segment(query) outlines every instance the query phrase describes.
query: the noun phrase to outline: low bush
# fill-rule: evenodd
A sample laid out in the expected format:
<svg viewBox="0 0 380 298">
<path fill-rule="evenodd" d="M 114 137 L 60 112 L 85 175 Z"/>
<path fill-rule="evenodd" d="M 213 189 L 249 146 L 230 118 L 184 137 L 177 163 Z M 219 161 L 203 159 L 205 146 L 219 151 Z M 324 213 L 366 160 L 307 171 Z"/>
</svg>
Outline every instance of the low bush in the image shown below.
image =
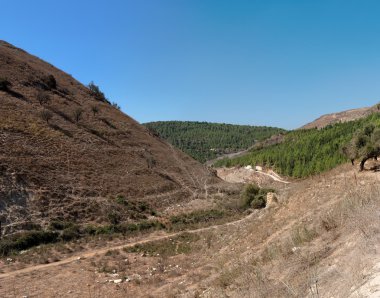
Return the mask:
<svg viewBox="0 0 380 298">
<path fill-rule="evenodd" d="M 166 257 L 174 256 L 180 254 L 189 254 L 192 250 L 192 244 L 200 239 L 199 235 L 188 233 L 183 233 L 179 235 L 170 239 L 166 239 L 144 243 L 145 244 L 138 244 L 132 247 L 128 247 L 123 250 L 129 253 L 143 253 L 148 255 Z"/>
<path fill-rule="evenodd" d="M 96 99 L 100 101 L 108 101 L 105 96 L 103 92 L 100 90 L 99 86 L 95 85 L 94 82 L 90 82 L 88 86 L 89 91 L 90 89 L 91 96 L 92 94 L 95 98 Z"/>
<path fill-rule="evenodd" d="M 42 79 L 45 84 L 48 88 L 49 90 L 52 89 L 56 89 L 57 85 L 55 77 L 52 75 L 48 75 L 42 78 Z"/>
<path fill-rule="evenodd" d="M 248 184 L 243 190 L 241 196 L 241 200 L 242 200 L 241 204 L 242 208 L 246 209 L 247 208 L 260 209 L 265 207 L 266 205 L 266 196 L 268 192 L 274 192 L 274 190 L 270 189 L 260 189 L 257 185 L 253 184 Z"/>
<path fill-rule="evenodd" d="M 51 119 L 53 116 L 53 114 L 48 110 L 43 110 L 40 114 L 41 119 L 45 121 L 48 124 Z"/>
<path fill-rule="evenodd" d="M 99 113 L 99 107 L 97 106 L 92 106 L 91 109 L 93 113 L 94 116 Z"/>
<path fill-rule="evenodd" d="M 0 90 L 3 91 L 8 91 L 10 86 L 11 86 L 11 84 L 7 79 L 1 78 L 0 79 Z"/>
<path fill-rule="evenodd" d="M 55 242 L 59 239 L 59 233 L 51 231 L 29 231 L 21 234 L 18 234 L 11 237 L 5 238 L 0 241 L 0 255 L 3 256 L 7 255 L 14 251 L 18 251 L 27 249 L 37 245 L 50 243 Z"/>
<path fill-rule="evenodd" d="M 44 91 L 39 91 L 37 95 L 37 99 L 41 106 L 42 105 L 49 103 L 51 99 L 48 93 Z"/>
<path fill-rule="evenodd" d="M 69 241 L 75 239 L 77 239 L 81 237 L 81 232 L 79 226 L 75 225 L 71 225 L 63 230 L 60 236 L 60 239 L 64 241 Z"/>
<path fill-rule="evenodd" d="M 83 110 L 80 108 L 78 108 L 74 111 L 73 116 L 73 117 L 77 123 L 82 119 L 83 114 Z"/>
<path fill-rule="evenodd" d="M 213 210 L 201 210 L 195 211 L 188 213 L 181 214 L 173 216 L 170 219 L 171 224 L 176 225 L 185 225 L 201 223 L 208 222 L 213 220 L 222 218 L 226 215 L 224 211 L 211 209 Z"/>
<path fill-rule="evenodd" d="M 121 110 L 121 108 L 116 102 L 112 102 L 112 104 L 111 105 L 116 108 L 116 109 Z"/>
<path fill-rule="evenodd" d="M 49 226 L 51 230 L 63 230 L 71 227 L 75 224 L 74 223 L 65 221 L 55 220 L 51 222 Z"/>
</svg>

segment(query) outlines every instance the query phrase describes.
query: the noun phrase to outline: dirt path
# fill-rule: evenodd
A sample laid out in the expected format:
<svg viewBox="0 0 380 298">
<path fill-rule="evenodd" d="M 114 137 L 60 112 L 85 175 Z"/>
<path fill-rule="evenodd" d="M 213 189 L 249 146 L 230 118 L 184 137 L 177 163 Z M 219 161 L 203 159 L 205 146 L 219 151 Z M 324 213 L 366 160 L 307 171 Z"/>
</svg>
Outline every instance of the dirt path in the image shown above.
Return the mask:
<svg viewBox="0 0 380 298">
<path fill-rule="evenodd" d="M 17 275 L 50 268 L 75 262 L 84 259 L 90 258 L 100 254 L 104 254 L 110 250 L 118 250 L 131 247 L 138 244 L 142 244 L 166 239 L 177 236 L 185 232 L 194 234 L 214 229 L 225 226 L 236 225 L 251 218 L 255 214 L 251 212 L 251 214 L 241 219 L 235 221 L 220 225 L 215 225 L 203 228 L 192 230 L 182 231 L 159 236 L 150 236 L 146 239 L 132 242 L 125 244 L 113 246 L 107 246 L 100 249 L 96 249 L 81 253 L 53 263 L 37 265 L 13 271 L 0 274 L 0 280 L 6 278 L 13 277 Z"/>
<path fill-rule="evenodd" d="M 287 184 L 291 183 L 291 182 L 283 180 L 280 176 L 275 173 L 276 172 L 271 171 L 268 173 L 263 172 L 261 171 L 257 171 L 257 173 L 264 175 L 265 175 L 271 178 L 275 181 Z"/>
</svg>

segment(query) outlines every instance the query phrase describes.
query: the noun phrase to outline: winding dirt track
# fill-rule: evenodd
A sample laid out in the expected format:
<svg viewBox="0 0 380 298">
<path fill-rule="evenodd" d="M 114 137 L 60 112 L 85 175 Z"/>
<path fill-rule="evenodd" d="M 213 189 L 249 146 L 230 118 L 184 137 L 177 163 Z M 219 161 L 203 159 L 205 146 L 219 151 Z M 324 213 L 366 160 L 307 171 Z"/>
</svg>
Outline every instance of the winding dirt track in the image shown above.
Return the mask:
<svg viewBox="0 0 380 298">
<path fill-rule="evenodd" d="M 83 259 L 90 258 L 100 254 L 104 254 L 110 250 L 119 250 L 125 248 L 133 247 L 134 245 L 157 241 L 166 239 L 177 236 L 185 232 L 194 234 L 197 233 L 211 230 L 222 226 L 226 226 L 235 225 L 247 220 L 255 214 L 253 212 L 247 216 L 241 219 L 235 221 L 220 225 L 215 225 L 203 228 L 192 230 L 187 230 L 164 235 L 158 236 L 150 236 L 146 239 L 133 242 L 125 244 L 113 246 L 107 246 L 103 248 L 90 250 L 67 258 L 53 263 L 37 265 L 17 270 L 0 274 L 0 280 L 3 279 L 16 276 L 16 275 L 28 273 L 35 271 L 47 269 L 49 268 L 67 264 Z"/>
</svg>

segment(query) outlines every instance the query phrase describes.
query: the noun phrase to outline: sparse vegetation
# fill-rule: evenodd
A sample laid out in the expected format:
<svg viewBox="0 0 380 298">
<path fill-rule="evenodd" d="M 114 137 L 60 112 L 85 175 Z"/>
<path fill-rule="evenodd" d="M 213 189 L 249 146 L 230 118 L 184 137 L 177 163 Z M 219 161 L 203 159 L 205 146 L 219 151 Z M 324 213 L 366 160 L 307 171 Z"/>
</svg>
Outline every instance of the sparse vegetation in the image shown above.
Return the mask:
<svg viewBox="0 0 380 298">
<path fill-rule="evenodd" d="M 121 110 L 121 108 L 116 102 L 112 102 L 112 104 L 111 105 L 115 108 L 119 110 Z"/>
<path fill-rule="evenodd" d="M 102 91 L 100 90 L 99 86 L 95 85 L 94 82 L 90 82 L 88 86 L 88 88 L 90 91 L 90 92 L 97 100 L 102 101 L 109 102 Z"/>
<path fill-rule="evenodd" d="M 265 208 L 266 204 L 266 196 L 268 192 L 273 192 L 273 190 L 263 189 L 259 188 L 257 185 L 253 184 L 248 184 L 244 189 L 242 192 L 241 196 L 242 200 L 242 207 L 245 208 L 249 208 L 258 209 Z"/>
<path fill-rule="evenodd" d="M 10 86 L 11 86 L 11 84 L 8 80 L 4 78 L 0 78 L 0 91 L 8 91 Z"/>
<path fill-rule="evenodd" d="M 48 124 L 51 119 L 53 116 L 53 114 L 48 110 L 43 110 L 40 114 L 41 119 L 45 121 Z"/>
<path fill-rule="evenodd" d="M 59 234 L 55 232 L 49 231 L 28 231 L 30 232 L 25 232 L 21 234 L 15 235 L 10 237 L 6 237 L 0 240 L 0 256 L 4 256 L 9 254 L 14 251 L 24 250 L 37 245 L 49 243 L 57 241 Z"/>
<path fill-rule="evenodd" d="M 42 105 L 48 104 L 51 100 L 51 98 L 49 94 L 45 91 L 39 91 L 37 95 L 37 99 L 41 106 Z"/>
<path fill-rule="evenodd" d="M 48 75 L 44 77 L 43 78 L 43 82 L 45 83 L 49 90 L 52 89 L 56 89 L 57 87 L 57 83 L 55 77 L 52 75 Z"/>
<path fill-rule="evenodd" d="M 191 225 L 195 225 L 201 223 L 205 223 L 214 221 L 218 219 L 224 218 L 227 214 L 226 215 L 226 211 L 211 209 L 213 210 L 199 210 L 188 213 L 186 213 L 175 215 L 170 217 L 170 222 L 173 226 L 175 228 L 179 228 Z"/>
<path fill-rule="evenodd" d="M 170 239 L 166 239 L 157 241 L 154 241 L 142 244 L 138 244 L 132 247 L 125 248 L 124 251 L 131 253 L 142 253 L 149 256 L 153 256 L 168 257 L 174 256 L 180 254 L 189 254 L 192 250 L 192 244 L 200 239 L 199 235 L 184 232 L 177 236 Z"/>
<path fill-rule="evenodd" d="M 76 123 L 77 123 L 82 119 L 83 113 L 83 109 L 79 108 L 78 108 L 74 110 L 73 117 Z"/>
<path fill-rule="evenodd" d="M 97 116 L 95 115 L 99 113 L 99 107 L 97 106 L 92 106 L 91 109 L 93 113 L 94 116 Z"/>
</svg>

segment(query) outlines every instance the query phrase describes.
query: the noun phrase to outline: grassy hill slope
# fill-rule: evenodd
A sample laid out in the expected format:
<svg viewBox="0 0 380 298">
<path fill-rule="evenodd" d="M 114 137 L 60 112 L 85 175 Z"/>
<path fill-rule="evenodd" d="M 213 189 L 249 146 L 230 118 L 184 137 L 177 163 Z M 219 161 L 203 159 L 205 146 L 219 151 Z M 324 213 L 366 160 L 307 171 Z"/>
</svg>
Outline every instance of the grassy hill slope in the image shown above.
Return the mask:
<svg viewBox="0 0 380 298">
<path fill-rule="evenodd" d="M 257 141 L 267 139 L 273 135 L 285 132 L 283 129 L 270 127 L 211 123 L 205 122 L 177 121 L 160 121 L 156 122 L 145 123 L 144 125 L 158 134 L 176 147 L 180 149 L 199 161 L 204 162 L 208 160 L 213 159 L 220 155 L 235 152 L 246 149 L 253 145 Z"/>
</svg>

